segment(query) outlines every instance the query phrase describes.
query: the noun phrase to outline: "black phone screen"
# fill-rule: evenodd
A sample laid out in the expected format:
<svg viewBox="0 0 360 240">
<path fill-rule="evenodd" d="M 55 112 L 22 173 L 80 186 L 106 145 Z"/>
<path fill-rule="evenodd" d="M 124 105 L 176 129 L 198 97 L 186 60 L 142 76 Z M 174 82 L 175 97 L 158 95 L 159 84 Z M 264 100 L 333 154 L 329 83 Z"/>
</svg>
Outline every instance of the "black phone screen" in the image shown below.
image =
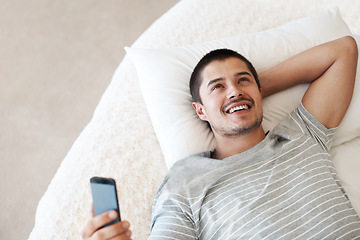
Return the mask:
<svg viewBox="0 0 360 240">
<path fill-rule="evenodd" d="M 118 218 L 113 221 L 109 224 L 105 225 L 106 226 L 114 223 L 118 221 L 120 221 L 120 213 L 119 211 L 117 195 L 115 182 L 113 179 L 109 178 L 94 177 L 90 180 L 93 202 L 94 208 L 94 212 L 95 216 L 96 216 L 104 212 L 111 210 L 116 210 L 118 214 Z"/>
</svg>

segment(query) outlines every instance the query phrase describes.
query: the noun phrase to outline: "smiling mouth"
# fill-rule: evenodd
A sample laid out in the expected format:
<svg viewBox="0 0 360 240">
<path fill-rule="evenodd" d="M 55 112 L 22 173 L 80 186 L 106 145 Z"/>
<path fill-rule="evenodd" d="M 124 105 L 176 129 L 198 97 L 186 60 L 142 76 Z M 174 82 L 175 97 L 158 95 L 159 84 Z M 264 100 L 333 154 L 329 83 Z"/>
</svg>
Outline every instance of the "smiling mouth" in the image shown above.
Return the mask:
<svg viewBox="0 0 360 240">
<path fill-rule="evenodd" d="M 241 105 L 230 108 L 227 112 L 227 113 L 231 113 L 229 114 L 239 111 L 246 110 L 252 107 L 246 104 L 243 104 Z"/>
</svg>

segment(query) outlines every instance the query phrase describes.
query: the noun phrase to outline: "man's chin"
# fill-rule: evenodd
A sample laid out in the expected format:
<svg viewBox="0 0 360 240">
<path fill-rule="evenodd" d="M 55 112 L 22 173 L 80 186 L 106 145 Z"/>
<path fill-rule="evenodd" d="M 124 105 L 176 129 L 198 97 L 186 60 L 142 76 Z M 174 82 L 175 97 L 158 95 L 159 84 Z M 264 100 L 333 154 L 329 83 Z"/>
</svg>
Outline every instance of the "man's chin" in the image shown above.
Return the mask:
<svg viewBox="0 0 360 240">
<path fill-rule="evenodd" d="M 247 126 L 235 126 L 229 129 L 221 128 L 213 128 L 213 131 L 216 132 L 221 135 L 227 137 L 236 137 L 249 134 L 253 132 L 255 132 L 259 130 L 259 128 L 262 128 L 261 123 L 262 123 L 262 119 L 261 121 L 257 121 Z"/>
</svg>

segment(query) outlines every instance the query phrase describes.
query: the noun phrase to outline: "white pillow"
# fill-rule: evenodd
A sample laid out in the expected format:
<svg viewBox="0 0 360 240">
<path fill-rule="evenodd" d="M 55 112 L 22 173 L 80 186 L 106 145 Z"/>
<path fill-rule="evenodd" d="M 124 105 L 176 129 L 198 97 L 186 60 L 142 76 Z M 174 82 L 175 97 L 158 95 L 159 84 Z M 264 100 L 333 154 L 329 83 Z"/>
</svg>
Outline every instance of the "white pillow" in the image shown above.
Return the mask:
<svg viewBox="0 0 360 240">
<path fill-rule="evenodd" d="M 360 173 L 359 175 L 360 169 L 359 153 L 360 151 L 360 137 L 359 137 L 335 147 L 331 148 L 331 155 L 332 155 L 335 168 L 336 168 L 337 174 L 354 208 L 360 216 Z"/>
<path fill-rule="evenodd" d="M 251 34 L 243 34 L 236 37 L 169 49 L 145 49 L 125 48 L 135 64 L 141 88 L 145 102 L 148 111 L 168 168 L 172 166 L 174 162 L 191 154 L 215 148 L 214 138 L 206 123 L 201 121 L 197 116 L 191 105 L 192 101 L 188 86 L 191 73 L 196 64 L 205 54 L 214 49 L 223 48 L 234 49 L 249 59 L 253 64 L 259 73 L 302 51 L 319 44 L 351 34 L 350 30 L 342 18 L 338 9 L 334 8 L 311 16 L 294 21 L 274 29 Z M 300 100 L 308 85 L 297 86 L 264 99 L 264 118 L 263 125 L 265 130 L 271 129 L 289 112 L 298 106 Z M 334 145 L 338 145 L 360 135 L 360 115 L 356 110 L 360 106 L 359 99 L 354 99 L 347 114 L 334 139 Z M 359 86 L 357 86 L 355 92 L 359 93 Z"/>
</svg>

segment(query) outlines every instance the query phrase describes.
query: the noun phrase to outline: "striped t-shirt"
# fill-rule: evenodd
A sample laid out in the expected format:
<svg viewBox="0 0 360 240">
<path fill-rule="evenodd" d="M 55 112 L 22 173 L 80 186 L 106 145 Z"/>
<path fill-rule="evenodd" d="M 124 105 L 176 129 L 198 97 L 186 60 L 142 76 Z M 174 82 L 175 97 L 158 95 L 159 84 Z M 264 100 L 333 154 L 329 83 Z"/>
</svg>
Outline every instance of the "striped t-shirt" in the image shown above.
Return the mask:
<svg viewBox="0 0 360 240">
<path fill-rule="evenodd" d="M 152 219 L 150 239 L 247 239 L 360 239 L 360 219 L 352 207 L 347 197 L 337 178 L 329 151 L 335 129 L 327 129 L 308 113 L 302 104 L 298 109 L 291 113 L 257 145 L 249 150 L 221 160 L 211 159 L 211 152 L 198 154 L 177 162 L 169 171 L 158 191 L 154 201 Z"/>
</svg>

